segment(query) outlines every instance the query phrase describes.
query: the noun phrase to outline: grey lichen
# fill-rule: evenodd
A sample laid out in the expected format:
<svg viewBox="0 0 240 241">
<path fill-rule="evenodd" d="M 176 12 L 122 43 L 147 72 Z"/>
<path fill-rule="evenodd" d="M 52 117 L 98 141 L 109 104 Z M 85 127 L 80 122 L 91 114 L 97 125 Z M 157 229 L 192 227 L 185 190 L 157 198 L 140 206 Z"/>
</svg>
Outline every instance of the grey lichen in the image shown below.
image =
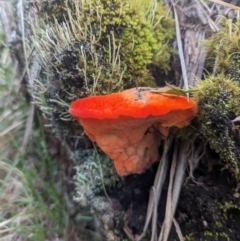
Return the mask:
<svg viewBox="0 0 240 241">
<path fill-rule="evenodd" d="M 123 224 L 123 214 L 122 209 L 118 201 L 112 198 L 110 199 L 107 194 L 106 189 L 110 190 L 111 188 L 115 188 L 116 184 L 120 179 L 117 175 L 114 168 L 111 160 L 107 157 L 103 155 L 100 155 L 90 150 L 82 151 L 82 153 L 86 152 L 85 158 L 86 159 L 82 158 L 82 163 L 76 166 L 76 173 L 74 177 L 75 184 L 76 190 L 74 200 L 79 204 L 81 208 L 89 208 L 92 214 L 96 217 L 108 240 L 119 240 L 118 235 L 114 233 L 115 228 L 123 228 L 119 222 Z M 118 223 L 116 223 L 116 216 L 118 219 Z"/>
<path fill-rule="evenodd" d="M 77 201 L 81 206 L 86 206 L 91 205 L 94 200 L 96 196 L 104 192 L 106 188 L 113 188 L 119 180 L 119 178 L 117 175 L 113 166 L 113 163 L 107 156 L 98 154 L 94 151 L 91 151 L 86 154 L 85 159 L 82 158 L 82 163 L 76 166 L 76 174 L 74 178 L 76 186 L 76 195 L 73 200 Z M 85 152 L 84 150 L 81 152 Z"/>
</svg>

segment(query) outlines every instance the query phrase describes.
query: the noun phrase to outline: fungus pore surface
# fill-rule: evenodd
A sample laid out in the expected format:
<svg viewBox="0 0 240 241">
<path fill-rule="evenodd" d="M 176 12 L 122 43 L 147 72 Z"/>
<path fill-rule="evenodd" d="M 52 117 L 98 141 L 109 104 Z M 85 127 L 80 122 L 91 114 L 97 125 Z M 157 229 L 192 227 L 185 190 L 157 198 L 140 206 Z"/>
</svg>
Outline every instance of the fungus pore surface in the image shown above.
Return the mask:
<svg viewBox="0 0 240 241">
<path fill-rule="evenodd" d="M 83 127 L 85 132 L 92 141 L 96 142 L 99 146 L 114 162 L 117 173 L 122 176 L 135 173 L 139 174 L 143 172 L 155 162 L 159 159 L 159 147 L 163 138 L 167 136 L 169 127 L 174 126 L 181 128 L 187 125 L 193 119 L 197 112 L 197 107 L 193 101 L 183 96 L 171 95 L 163 93 L 153 93 L 149 87 L 139 87 L 126 90 L 121 92 L 103 96 L 93 96 L 76 100 L 70 105 L 69 112 Z M 166 87 L 162 89 L 165 91 Z"/>
</svg>

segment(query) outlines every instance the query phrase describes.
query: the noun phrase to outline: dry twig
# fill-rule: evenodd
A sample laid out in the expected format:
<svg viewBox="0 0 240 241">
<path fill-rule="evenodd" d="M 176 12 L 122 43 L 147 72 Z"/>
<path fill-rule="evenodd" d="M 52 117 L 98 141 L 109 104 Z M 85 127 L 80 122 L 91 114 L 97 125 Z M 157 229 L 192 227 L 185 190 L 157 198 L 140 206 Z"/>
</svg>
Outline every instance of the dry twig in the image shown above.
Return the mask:
<svg viewBox="0 0 240 241">
<path fill-rule="evenodd" d="M 209 1 L 223 6 L 229 8 L 240 11 L 240 7 L 234 5 L 220 0 L 209 0 Z"/>
<path fill-rule="evenodd" d="M 170 135 L 166 141 L 164 145 L 164 149 L 162 157 L 160 161 L 158 169 L 155 178 L 153 187 L 150 193 L 149 199 L 147 212 L 144 226 L 143 231 L 141 235 L 136 237 L 136 241 L 140 241 L 141 240 L 145 237 L 151 218 L 153 218 L 153 212 L 155 210 L 155 206 L 159 206 L 158 205 L 161 195 L 163 188 L 163 184 L 164 184 L 168 168 L 169 161 L 168 156 L 168 152 L 172 144 L 174 137 L 173 135 Z M 153 228 L 155 226 L 157 222 L 155 215 L 154 218 L 155 218 L 152 222 L 152 223 Z"/>
</svg>

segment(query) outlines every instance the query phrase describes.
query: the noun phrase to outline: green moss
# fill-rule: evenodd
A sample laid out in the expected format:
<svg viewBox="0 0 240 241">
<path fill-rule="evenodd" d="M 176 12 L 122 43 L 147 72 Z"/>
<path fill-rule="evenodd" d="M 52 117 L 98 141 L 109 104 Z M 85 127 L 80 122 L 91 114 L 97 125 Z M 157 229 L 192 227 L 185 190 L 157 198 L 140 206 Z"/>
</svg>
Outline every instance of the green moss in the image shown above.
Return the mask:
<svg viewBox="0 0 240 241">
<path fill-rule="evenodd" d="M 208 231 L 205 231 L 204 234 L 204 236 L 208 236 L 211 237 L 215 236 L 212 232 Z"/>
<path fill-rule="evenodd" d="M 227 201 L 221 205 L 220 206 L 220 207 L 224 212 L 225 213 L 231 209 L 240 210 L 240 204 L 237 204 L 232 201 Z"/>
<path fill-rule="evenodd" d="M 184 240 L 188 241 L 192 241 L 194 236 L 194 233 L 189 233 L 191 234 L 188 234 L 184 236 Z"/>
<path fill-rule="evenodd" d="M 206 78 L 206 80 L 199 84 L 200 92 L 195 95 L 196 98 L 199 104 L 199 120 L 201 130 L 209 142 L 212 149 L 219 153 L 222 163 L 232 174 L 235 179 L 239 181 L 240 177 L 240 172 L 239 165 L 240 161 L 239 146 L 239 139 L 238 134 L 239 128 L 238 123 L 232 123 L 231 120 L 240 115 L 240 108 L 239 104 L 240 96 L 240 56 L 239 52 L 240 40 L 240 21 L 239 17 L 236 21 L 222 17 L 222 28 L 216 33 L 215 33 L 204 43 L 206 47 L 208 55 L 208 65 L 213 68 L 214 78 L 213 76 Z"/>
<path fill-rule="evenodd" d="M 234 178 L 239 181 L 240 179 L 240 174 L 239 170 L 240 166 L 240 153 L 238 131 L 238 127 L 237 123 L 233 124 L 231 120 L 240 115 L 240 88 L 238 84 L 222 74 L 215 76 L 209 76 L 203 81 L 199 82 L 198 87 L 199 91 L 194 93 L 194 97 L 198 104 L 199 110 L 198 116 L 199 130 L 207 140 L 214 151 L 219 154 L 222 163 L 231 173 Z"/>
<path fill-rule="evenodd" d="M 228 19 L 222 16 L 222 26 L 220 30 L 216 33 L 212 34 L 212 36 L 203 43 L 206 47 L 208 55 L 208 64 L 214 68 L 214 73 L 224 73 L 228 77 L 239 82 L 240 80 L 240 74 L 239 70 L 240 66 L 240 56 L 239 52 L 240 42 L 240 21 L 239 17 L 235 23 L 232 19 Z"/>
<path fill-rule="evenodd" d="M 213 238 L 215 240 L 219 240 L 219 239 L 227 241 L 231 241 L 230 240 L 229 236 L 225 233 L 214 233 L 210 231 L 206 231 L 205 230 L 204 235 L 206 238 L 209 237 Z"/>
<path fill-rule="evenodd" d="M 168 45 L 174 34 L 173 22 L 162 3 L 155 3 L 150 0 L 140 1 L 135 1 L 123 0 L 106 1 L 91 0 L 83 2 L 76 0 L 74 5 L 67 1 L 61 8 L 58 3 L 53 1 L 50 7 L 47 3 L 43 4 L 42 13 L 45 7 L 48 14 L 45 18 L 46 23 L 42 23 L 42 28 L 40 36 L 42 43 L 39 41 L 40 52 L 42 51 L 41 58 L 46 67 L 50 67 L 49 71 L 53 74 L 52 78 L 54 78 L 61 82 L 68 81 L 62 85 L 67 84 L 81 89 L 81 93 L 76 94 L 81 97 L 85 95 L 98 94 L 106 94 L 139 85 L 154 85 L 150 65 L 161 68 L 166 72 L 169 68 L 168 64 L 170 57 L 171 49 Z M 38 39 L 40 30 L 35 31 Z M 49 29 L 48 34 L 44 33 L 45 29 Z M 62 12 L 62 18 L 59 17 L 59 12 Z"/>
</svg>

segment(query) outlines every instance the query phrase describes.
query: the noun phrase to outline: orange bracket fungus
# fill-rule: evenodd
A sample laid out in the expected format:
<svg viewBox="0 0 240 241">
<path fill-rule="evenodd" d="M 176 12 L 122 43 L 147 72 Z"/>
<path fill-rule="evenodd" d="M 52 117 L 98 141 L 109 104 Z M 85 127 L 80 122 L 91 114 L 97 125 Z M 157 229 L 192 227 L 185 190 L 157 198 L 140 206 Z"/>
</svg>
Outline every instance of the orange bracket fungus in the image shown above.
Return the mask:
<svg viewBox="0 0 240 241">
<path fill-rule="evenodd" d="M 102 150 L 113 160 L 117 173 L 122 176 L 137 173 L 139 174 L 143 172 L 155 162 L 159 159 L 159 153 L 158 149 L 163 138 L 167 136 L 169 127 L 174 126 L 181 128 L 187 125 L 193 119 L 197 112 L 196 104 L 192 100 L 185 97 L 161 92 L 161 90 L 165 91 L 169 87 L 159 88 L 160 92 L 156 93 L 150 87 L 139 87 L 126 90 L 121 92 L 103 96 L 92 96 L 76 100 L 70 105 L 69 112 L 83 127 L 85 132 L 92 141 L 97 143 Z"/>
</svg>

